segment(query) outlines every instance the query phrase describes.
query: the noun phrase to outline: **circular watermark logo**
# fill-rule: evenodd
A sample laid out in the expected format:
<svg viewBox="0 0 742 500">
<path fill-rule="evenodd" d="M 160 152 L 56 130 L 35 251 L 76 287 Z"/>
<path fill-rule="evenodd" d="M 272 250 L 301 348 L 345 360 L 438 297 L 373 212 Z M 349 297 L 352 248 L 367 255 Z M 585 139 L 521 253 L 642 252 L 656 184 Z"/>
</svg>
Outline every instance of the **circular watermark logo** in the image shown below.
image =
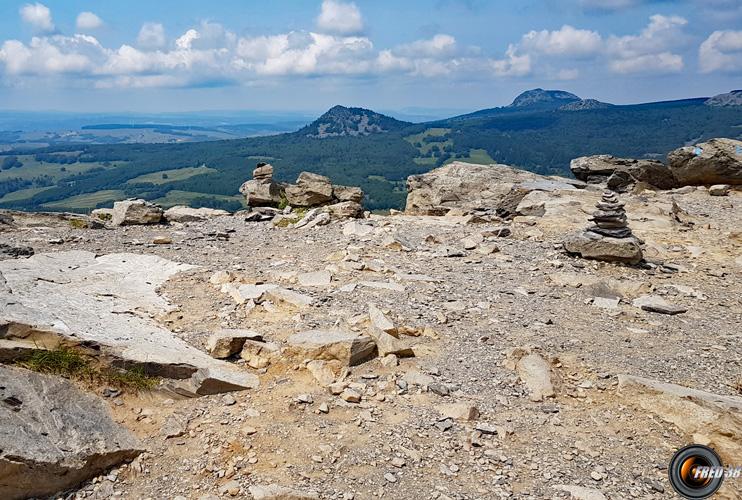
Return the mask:
<svg viewBox="0 0 742 500">
<path fill-rule="evenodd" d="M 725 475 L 725 471 L 720 458 L 714 450 L 706 446 L 693 444 L 678 450 L 672 458 L 669 467 L 669 481 L 678 494 L 687 499 L 706 499 L 715 493 L 722 485 Z"/>
</svg>

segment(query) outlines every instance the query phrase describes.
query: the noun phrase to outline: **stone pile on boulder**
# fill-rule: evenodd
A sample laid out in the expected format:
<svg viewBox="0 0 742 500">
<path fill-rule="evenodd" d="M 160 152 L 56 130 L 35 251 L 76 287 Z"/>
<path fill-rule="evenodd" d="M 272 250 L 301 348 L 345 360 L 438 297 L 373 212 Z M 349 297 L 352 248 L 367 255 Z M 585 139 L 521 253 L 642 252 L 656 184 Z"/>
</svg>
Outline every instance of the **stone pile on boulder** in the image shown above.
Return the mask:
<svg viewBox="0 0 742 500">
<path fill-rule="evenodd" d="M 279 183 L 273 179 L 274 168 L 271 164 L 259 163 L 253 173 L 253 179 L 244 183 L 240 188 L 240 192 L 245 195 L 247 204 L 253 212 L 258 213 L 260 217 L 251 217 L 255 220 L 264 220 L 279 214 L 275 209 L 287 207 L 298 208 L 320 208 L 332 217 L 339 218 L 357 218 L 362 216 L 363 212 L 362 202 L 364 194 L 360 188 L 347 186 L 333 185 L 329 178 L 321 175 L 309 172 L 301 172 L 295 184 Z"/>
<path fill-rule="evenodd" d="M 565 250 L 570 253 L 579 255 L 584 258 L 615 262 L 624 262 L 632 264 L 638 264 L 643 258 L 640 242 L 632 233 L 628 225 L 623 203 L 619 202 L 616 194 L 607 190 L 596 205 L 597 209 L 590 220 L 595 223 L 584 231 L 568 236 L 563 242 Z"/>
</svg>

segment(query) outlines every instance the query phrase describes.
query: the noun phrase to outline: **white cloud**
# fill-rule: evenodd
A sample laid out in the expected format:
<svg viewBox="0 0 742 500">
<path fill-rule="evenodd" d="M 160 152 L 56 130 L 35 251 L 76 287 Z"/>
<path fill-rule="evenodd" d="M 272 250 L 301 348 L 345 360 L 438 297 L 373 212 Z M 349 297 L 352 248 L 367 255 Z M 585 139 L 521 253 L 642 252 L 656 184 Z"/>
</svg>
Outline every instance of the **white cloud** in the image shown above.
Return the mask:
<svg viewBox="0 0 742 500">
<path fill-rule="evenodd" d="M 167 43 L 164 25 L 159 23 L 147 22 L 142 25 L 137 38 L 137 44 L 141 47 L 147 49 L 156 49 L 164 47 Z"/>
<path fill-rule="evenodd" d="M 652 15 L 647 27 L 638 35 L 632 35 L 620 37 L 614 36 L 610 37 L 607 42 L 607 51 L 610 58 L 609 65 L 612 71 L 619 73 L 659 73 L 678 72 L 683 69 L 684 63 L 681 56 L 672 52 L 673 49 L 682 44 L 684 38 L 680 30 L 687 24 L 687 20 L 678 16 L 672 16 Z"/>
<path fill-rule="evenodd" d="M 316 20 L 318 29 L 323 32 L 344 35 L 360 34 L 363 30 L 363 21 L 361 13 L 355 3 L 346 3 L 339 0 L 323 0 L 320 14 Z"/>
<path fill-rule="evenodd" d="M 525 76 L 532 72 L 532 60 L 529 54 L 518 55 L 516 45 L 510 45 L 507 50 L 505 59 L 489 61 L 489 64 L 494 73 L 499 76 Z"/>
<path fill-rule="evenodd" d="M 527 52 L 532 51 L 550 55 L 579 56 L 594 55 L 602 49 L 603 43 L 601 35 L 594 31 L 575 28 L 565 24 L 559 31 L 532 31 L 523 36 L 520 45 L 523 50 Z"/>
<path fill-rule="evenodd" d="M 55 28 L 50 9 L 41 3 L 36 3 L 34 4 L 26 4 L 20 8 L 19 12 L 22 20 L 36 29 L 42 32 L 52 32 Z"/>
<path fill-rule="evenodd" d="M 86 35 L 75 35 L 71 37 L 56 35 L 51 37 L 33 37 L 28 45 L 16 40 L 6 40 L 0 48 L 0 62 L 4 63 L 6 72 L 11 75 L 45 76 L 69 73 L 78 74 L 90 72 L 94 69 L 96 60 L 101 61 L 104 57 L 104 50 L 96 38 Z"/>
<path fill-rule="evenodd" d="M 701 45 L 699 49 L 699 62 L 700 68 L 703 73 L 719 72 L 738 73 L 742 73 L 742 31 L 714 31 Z"/>
<path fill-rule="evenodd" d="M 93 30 L 97 29 L 103 26 L 103 20 L 95 14 L 91 12 L 81 12 L 77 17 L 76 21 L 76 25 L 77 29 L 82 31 Z"/>
<path fill-rule="evenodd" d="M 418 40 L 401 46 L 395 49 L 395 53 L 407 57 L 421 57 L 436 58 L 454 55 L 457 49 L 457 45 L 456 40 L 453 36 L 445 34 L 437 34 L 430 39 Z"/>
</svg>

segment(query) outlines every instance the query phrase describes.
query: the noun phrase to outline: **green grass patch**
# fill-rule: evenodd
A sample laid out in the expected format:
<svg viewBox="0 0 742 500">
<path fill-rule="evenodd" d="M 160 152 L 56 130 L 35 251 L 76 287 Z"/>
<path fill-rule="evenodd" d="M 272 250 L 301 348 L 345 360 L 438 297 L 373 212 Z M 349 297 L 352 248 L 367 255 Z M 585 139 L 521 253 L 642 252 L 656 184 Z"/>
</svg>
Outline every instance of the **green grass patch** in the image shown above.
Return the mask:
<svg viewBox="0 0 742 500">
<path fill-rule="evenodd" d="M 242 195 L 237 195 L 231 196 L 176 190 L 172 190 L 167 192 L 166 196 L 157 199 L 152 202 L 160 205 L 164 208 L 169 208 L 176 205 L 190 205 L 195 199 L 202 198 L 210 198 L 218 200 L 231 201 L 237 200 L 245 207 L 245 197 Z"/>
<path fill-rule="evenodd" d="M 471 149 L 469 153 L 469 157 L 465 159 L 462 159 L 462 161 L 479 164 L 491 164 L 498 163 L 483 149 Z"/>
<path fill-rule="evenodd" d="M 139 391 L 152 390 L 159 382 L 158 378 L 146 375 L 142 368 L 123 369 L 107 366 L 75 349 L 63 347 L 52 350 L 35 350 L 29 359 L 19 362 L 18 365 L 30 370 L 37 372 L 56 375 L 75 380 L 91 385 L 106 385 L 125 390 Z"/>
<path fill-rule="evenodd" d="M 21 155 L 16 157 L 23 163 L 23 167 L 0 171 L 0 181 L 15 178 L 30 180 L 40 176 L 49 176 L 55 182 L 63 178 L 69 177 L 75 174 L 87 172 L 95 168 L 99 168 L 110 169 L 119 167 L 127 163 L 122 161 L 112 162 L 108 165 L 104 165 L 103 162 L 88 162 L 68 164 L 61 164 L 36 161 L 33 155 Z M 5 157 L 0 156 L 0 160 Z"/>
<path fill-rule="evenodd" d="M 121 200 L 127 197 L 123 190 L 103 190 L 95 192 L 83 194 L 44 204 L 43 207 L 58 209 L 93 209 L 101 203 Z"/>
<path fill-rule="evenodd" d="M 51 186 L 47 187 L 28 188 L 16 191 L 9 193 L 2 197 L 0 197 L 0 203 L 21 201 L 32 198 L 35 195 L 46 190 L 51 189 Z"/>
<path fill-rule="evenodd" d="M 128 180 L 126 184 L 149 183 L 157 185 L 166 184 L 172 182 L 184 180 L 194 176 L 208 173 L 217 172 L 217 170 L 206 166 L 200 166 L 198 167 L 189 167 L 177 169 L 164 170 L 139 176 Z"/>
</svg>

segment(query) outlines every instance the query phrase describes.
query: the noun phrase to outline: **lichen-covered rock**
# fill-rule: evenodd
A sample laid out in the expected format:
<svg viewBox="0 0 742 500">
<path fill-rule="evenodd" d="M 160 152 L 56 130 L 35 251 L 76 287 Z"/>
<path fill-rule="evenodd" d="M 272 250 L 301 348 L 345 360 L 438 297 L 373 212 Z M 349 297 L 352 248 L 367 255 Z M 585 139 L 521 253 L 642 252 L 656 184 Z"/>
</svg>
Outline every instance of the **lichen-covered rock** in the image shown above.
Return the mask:
<svg viewBox="0 0 742 500">
<path fill-rule="evenodd" d="M 161 207 L 141 199 L 131 199 L 114 203 L 112 218 L 112 223 L 114 226 L 131 225 L 138 225 L 157 224 L 162 222 L 163 216 L 163 211 Z"/>
<path fill-rule="evenodd" d="M 143 451 L 141 444 L 131 433 L 114 422 L 102 401 L 89 393 L 83 392 L 63 378 L 0 365 L 0 470 L 0 498 L 11 500 L 53 495 L 72 487 L 122 462 L 133 459 Z"/>
<path fill-rule="evenodd" d="M 742 141 L 724 138 L 717 138 L 693 146 L 676 149 L 668 154 L 668 165 L 679 185 L 704 185 L 725 184 L 738 185 L 742 184 Z"/>
<path fill-rule="evenodd" d="M 301 172 L 297 180 L 296 184 L 286 186 L 285 192 L 287 201 L 291 206 L 302 207 L 308 207 L 317 206 L 329 202 L 333 199 L 333 187 L 329 178 L 324 176 L 308 172 Z"/>
</svg>

